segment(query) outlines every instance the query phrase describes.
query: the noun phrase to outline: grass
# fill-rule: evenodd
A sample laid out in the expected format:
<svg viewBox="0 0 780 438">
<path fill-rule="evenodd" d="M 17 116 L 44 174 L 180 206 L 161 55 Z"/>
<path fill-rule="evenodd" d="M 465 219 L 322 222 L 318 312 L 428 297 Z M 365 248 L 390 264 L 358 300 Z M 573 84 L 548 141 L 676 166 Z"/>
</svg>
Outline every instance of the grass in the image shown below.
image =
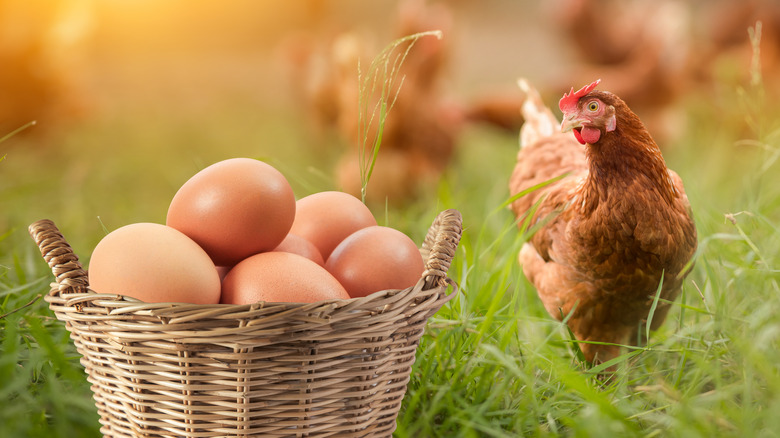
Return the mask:
<svg viewBox="0 0 780 438">
<path fill-rule="evenodd" d="M 358 59 L 358 104 L 359 110 L 358 137 L 361 142 L 358 152 L 359 171 L 361 183 L 361 199 L 365 204 L 367 186 L 376 163 L 384 129 L 385 122 L 394 105 L 404 80 L 404 76 L 398 77 L 401 67 L 410 51 L 418 39 L 428 36 L 434 36 L 441 39 L 443 34 L 439 31 L 430 31 L 410 35 L 393 41 L 380 52 L 371 63 L 364 76 Z"/>
<path fill-rule="evenodd" d="M 700 245 L 695 266 L 663 327 L 652 335 L 648 347 L 622 355 L 615 378 L 604 386 L 579 359 L 566 327 L 550 318 L 522 274 L 516 257 L 523 240 L 505 204 L 508 196 L 506 185 L 514 163 L 517 139 L 476 127 L 465 131 L 455 163 L 437 187 L 431 187 L 429 198 L 403 208 L 374 213 L 420 242 L 437 211 L 457 207 L 464 215 L 465 233 L 449 275 L 460 285 L 458 295 L 432 318 L 420 346 L 398 423 L 397 437 L 634 436 L 651 437 L 780 436 L 780 265 L 780 193 L 778 108 L 759 98 L 760 85 L 733 84 L 711 101 L 694 96 L 683 104 L 691 120 L 684 135 L 665 149 L 666 161 L 684 178 L 699 229 Z M 157 115 L 126 114 L 122 117 L 103 116 L 59 134 L 56 148 L 42 149 L 36 136 L 17 136 L 0 144 L 0 206 L 0 401 L 0 436 L 97 437 L 99 427 L 82 366 L 62 323 L 53 318 L 41 296 L 46 294 L 52 276 L 25 231 L 28 224 L 45 216 L 55 220 L 84 262 L 107 228 L 140 221 L 163 221 L 167 205 L 178 186 L 199 168 L 232 155 L 265 158 L 288 176 L 298 196 L 333 187 L 330 168 L 336 154 L 301 128 L 298 113 L 256 108 L 256 102 L 234 101 L 206 123 L 192 115 L 167 115 L 162 124 Z"/>
</svg>

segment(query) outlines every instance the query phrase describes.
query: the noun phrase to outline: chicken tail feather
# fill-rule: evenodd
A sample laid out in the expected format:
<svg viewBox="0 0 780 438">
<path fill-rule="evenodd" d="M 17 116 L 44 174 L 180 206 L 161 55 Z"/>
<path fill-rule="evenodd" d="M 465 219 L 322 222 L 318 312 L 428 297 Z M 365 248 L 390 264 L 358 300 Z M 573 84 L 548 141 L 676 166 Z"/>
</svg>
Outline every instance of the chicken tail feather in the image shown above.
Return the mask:
<svg viewBox="0 0 780 438">
<path fill-rule="evenodd" d="M 529 145 L 542 138 L 548 137 L 553 135 L 559 127 L 560 123 L 547 106 L 545 106 L 538 91 L 532 87 L 528 81 L 523 77 L 518 80 L 518 85 L 525 96 L 521 109 L 524 120 L 523 125 L 520 130 L 520 146 L 521 148 Z"/>
</svg>

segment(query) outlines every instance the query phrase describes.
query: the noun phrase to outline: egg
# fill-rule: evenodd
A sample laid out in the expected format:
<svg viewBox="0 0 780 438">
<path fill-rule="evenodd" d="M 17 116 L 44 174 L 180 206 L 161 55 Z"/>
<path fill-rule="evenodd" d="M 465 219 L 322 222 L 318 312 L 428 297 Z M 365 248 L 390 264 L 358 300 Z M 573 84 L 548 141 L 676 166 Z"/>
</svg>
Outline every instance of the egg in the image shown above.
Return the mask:
<svg viewBox="0 0 780 438">
<path fill-rule="evenodd" d="M 295 234 L 290 233 L 285 238 L 273 251 L 287 252 L 297 254 L 305 257 L 315 262 L 320 266 L 324 266 L 324 260 L 318 249 L 309 241 Z"/>
<path fill-rule="evenodd" d="M 334 248 L 345 238 L 359 229 L 377 225 L 376 221 L 368 207 L 357 198 L 347 193 L 336 191 L 324 191 L 307 196 L 297 201 L 295 219 L 289 232 L 298 235 L 313 243 L 319 250 L 323 258 L 327 260 Z"/>
<path fill-rule="evenodd" d="M 88 278 L 91 289 L 99 293 L 127 295 L 149 303 L 164 302 L 175 302 L 199 304 L 217 304 L 220 298 L 220 277 L 214 264 L 206 252 L 191 239 L 176 229 L 164 225 L 151 223 L 137 223 L 118 228 L 105 236 L 98 244 L 91 255 L 88 272 Z"/>
<path fill-rule="evenodd" d="M 285 302 L 308 303 L 332 299 L 348 299 L 349 296 L 343 286 L 327 271 L 315 262 L 297 254 L 282 252 L 267 252 L 254 255 L 240 262 L 232 268 L 223 281 L 221 302 L 228 304 L 248 304 L 261 301 L 270 302 Z"/>
<path fill-rule="evenodd" d="M 173 198 L 168 210 L 166 224 L 184 233 L 200 245 L 209 255 L 217 266 L 230 266 L 256 253 L 271 250 L 280 244 L 290 230 L 295 216 L 296 202 L 292 188 L 284 176 L 268 163 L 248 158 L 233 158 L 210 165 L 197 173 L 182 185 Z"/>
<path fill-rule="evenodd" d="M 424 270 L 424 264 L 420 251 L 412 240 L 403 233 L 390 227 L 372 226 L 357 231 L 346 238 L 336 247 L 326 262 L 325 267 L 344 287 L 352 298 L 362 297 L 378 291 L 390 289 L 405 289 L 416 284 L 421 277 Z"/>
</svg>

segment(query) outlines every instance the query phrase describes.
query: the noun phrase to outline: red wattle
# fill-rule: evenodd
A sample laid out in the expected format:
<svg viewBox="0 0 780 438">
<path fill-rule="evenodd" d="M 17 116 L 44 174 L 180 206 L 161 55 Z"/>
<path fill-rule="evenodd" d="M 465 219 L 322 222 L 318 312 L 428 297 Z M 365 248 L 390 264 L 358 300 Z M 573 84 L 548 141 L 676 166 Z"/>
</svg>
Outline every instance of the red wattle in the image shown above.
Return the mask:
<svg viewBox="0 0 780 438">
<path fill-rule="evenodd" d="M 584 145 L 586 142 L 583 138 L 581 134 L 579 129 L 573 129 L 572 131 L 575 137 L 578 142 Z"/>
<path fill-rule="evenodd" d="M 591 144 L 595 144 L 600 138 L 601 133 L 599 129 L 587 126 L 586 126 L 581 129 L 581 138 L 580 142 L 583 143 L 583 141 Z"/>
</svg>

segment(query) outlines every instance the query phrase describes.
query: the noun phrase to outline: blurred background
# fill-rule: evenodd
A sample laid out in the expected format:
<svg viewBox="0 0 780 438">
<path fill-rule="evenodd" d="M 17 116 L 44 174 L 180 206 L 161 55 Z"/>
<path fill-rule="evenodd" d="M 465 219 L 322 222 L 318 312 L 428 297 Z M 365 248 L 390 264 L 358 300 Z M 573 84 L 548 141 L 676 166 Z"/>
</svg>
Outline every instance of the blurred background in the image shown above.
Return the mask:
<svg viewBox="0 0 780 438">
<path fill-rule="evenodd" d="M 47 215 L 93 246 L 97 230 L 137 221 L 163 221 L 167 202 L 182 182 L 202 167 L 230 156 L 250 156 L 268 160 L 288 176 L 299 197 L 326 188 L 359 191 L 357 164 L 358 60 L 364 68 L 391 40 L 417 32 L 441 29 L 443 38 L 423 37 L 410 51 L 402 69 L 404 83 L 388 122 L 373 181 L 369 186 L 369 202 L 404 207 L 435 192 L 436 183 L 462 156 L 469 138 L 496 145 L 500 161 L 512 160 L 520 123 L 517 77 L 528 77 L 554 109 L 561 93 L 602 77 L 602 88 L 619 94 L 644 121 L 665 151 L 708 147 L 690 144 L 691 126 L 698 127 L 690 102 L 722 111 L 736 111 L 738 92 L 760 83 L 759 104 L 774 101 L 780 92 L 780 3 L 771 0 L 727 1 L 674 1 L 558 0 L 547 2 L 493 0 L 481 2 L 408 0 L 404 1 L 314 0 L 291 2 L 239 0 L 229 2 L 125 0 L 0 0 L 0 136 L 34 120 L 38 123 L 0 144 L 1 230 L 16 229 Z M 737 139 L 749 134 L 750 120 L 725 116 L 712 127 L 727 130 Z M 749 29 L 762 20 L 760 59 L 750 42 Z M 506 183 L 495 176 L 497 187 Z"/>
</svg>

